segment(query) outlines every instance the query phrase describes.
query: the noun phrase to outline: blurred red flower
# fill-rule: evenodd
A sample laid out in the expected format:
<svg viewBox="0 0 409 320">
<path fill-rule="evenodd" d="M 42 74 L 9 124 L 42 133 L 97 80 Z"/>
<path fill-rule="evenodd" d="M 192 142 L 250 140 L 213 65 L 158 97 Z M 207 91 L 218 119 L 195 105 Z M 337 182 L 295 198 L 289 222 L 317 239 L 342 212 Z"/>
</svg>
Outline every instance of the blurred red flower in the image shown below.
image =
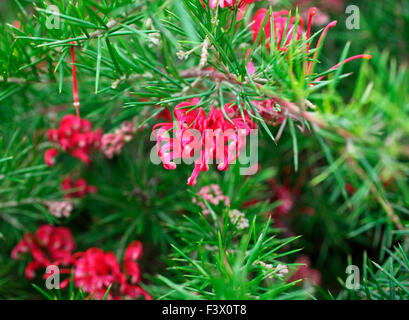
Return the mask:
<svg viewBox="0 0 409 320">
<path fill-rule="evenodd" d="M 67 265 L 70 263 L 72 252 L 75 248 L 75 243 L 70 230 L 64 227 L 54 227 L 50 225 L 44 225 L 39 227 L 34 235 L 30 233 L 26 233 L 21 241 L 16 245 L 12 251 L 11 256 L 14 259 L 19 259 L 21 254 L 30 254 L 34 260 L 28 264 L 25 270 L 25 276 L 29 279 L 33 279 L 35 276 L 35 271 L 42 267 L 47 267 L 51 265 Z"/>
</svg>

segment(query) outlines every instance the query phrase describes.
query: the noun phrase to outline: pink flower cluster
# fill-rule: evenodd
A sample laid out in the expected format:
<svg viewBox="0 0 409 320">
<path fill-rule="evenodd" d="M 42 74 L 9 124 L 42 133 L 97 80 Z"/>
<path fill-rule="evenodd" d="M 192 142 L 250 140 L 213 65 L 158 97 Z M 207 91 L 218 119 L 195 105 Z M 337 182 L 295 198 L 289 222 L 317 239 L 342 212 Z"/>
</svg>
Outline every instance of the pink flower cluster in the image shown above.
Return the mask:
<svg viewBox="0 0 409 320">
<path fill-rule="evenodd" d="M 90 156 L 91 150 L 100 148 L 100 142 L 103 130 L 99 129 L 92 131 L 92 126 L 89 120 L 79 118 L 81 117 L 69 114 L 63 117 L 59 125 L 58 129 L 50 129 L 48 132 L 48 136 L 49 140 L 62 150 L 69 153 L 72 156 L 87 164 L 91 162 Z M 52 167 L 55 163 L 55 157 L 59 154 L 59 150 L 55 148 L 50 148 L 45 153 L 44 159 L 46 164 Z"/>
<path fill-rule="evenodd" d="M 219 205 L 219 203 L 223 203 L 226 207 L 230 205 L 230 199 L 228 196 L 224 195 L 219 185 L 215 184 L 211 184 L 210 186 L 205 186 L 201 188 L 199 192 L 197 192 L 197 195 L 205 200 L 211 204 L 215 205 Z M 210 213 L 210 211 L 203 201 L 198 201 L 196 197 L 192 197 L 192 202 L 196 204 L 202 208 L 203 210 L 201 214 L 206 215 Z"/>
<path fill-rule="evenodd" d="M 208 171 L 209 163 L 218 163 L 217 169 L 221 171 L 227 170 L 230 164 L 238 158 L 240 152 L 246 145 L 246 141 L 245 137 L 250 134 L 250 129 L 257 127 L 251 120 L 245 109 L 242 116 L 237 105 L 227 104 L 224 107 L 224 111 L 213 106 L 207 116 L 202 107 L 193 107 L 199 103 L 199 98 L 197 98 L 178 104 L 174 110 L 175 122 L 158 123 L 151 129 L 157 140 L 156 145 L 160 159 L 161 159 L 165 168 L 171 170 L 176 169 L 176 163 L 172 160 L 179 159 L 194 159 L 194 169 L 191 176 L 188 180 L 188 184 L 193 186 L 196 182 L 197 177 L 200 171 Z M 194 158 L 196 152 L 200 152 L 200 157 Z M 230 117 L 230 121 L 225 118 L 224 112 Z"/>
<path fill-rule="evenodd" d="M 97 188 L 96 186 L 88 185 L 85 179 L 81 178 L 77 179 L 74 183 L 71 177 L 66 177 L 61 184 L 62 190 L 66 192 L 65 197 L 66 198 L 82 198 L 89 193 L 95 193 L 97 192 Z"/>
<path fill-rule="evenodd" d="M 68 228 L 60 227 L 54 227 L 50 225 L 43 225 L 37 229 L 36 234 L 26 233 L 21 241 L 16 245 L 12 251 L 11 256 L 14 259 L 19 259 L 21 254 L 29 253 L 32 257 L 33 261 L 29 262 L 25 270 L 25 276 L 29 279 L 33 279 L 35 276 L 35 271 L 41 268 L 45 268 L 50 265 L 68 265 L 71 260 L 72 252 L 75 248 L 75 243 L 70 230 Z"/>
<path fill-rule="evenodd" d="M 106 252 L 98 248 L 91 248 L 84 252 L 80 252 L 73 255 L 73 259 L 74 272 L 73 276 L 75 285 L 85 291 L 91 294 L 93 299 L 102 299 L 111 285 L 111 290 L 108 292 L 107 299 L 133 299 L 143 297 L 148 300 L 152 299 L 148 293 L 136 284 L 140 281 L 140 269 L 137 260 L 142 256 L 142 244 L 138 241 L 134 241 L 127 247 L 124 257 L 124 272 L 114 254 L 110 251 Z"/>
<path fill-rule="evenodd" d="M 51 265 L 62 266 L 66 267 L 59 271 L 62 273 L 71 274 L 70 266 L 73 270 L 73 277 L 74 285 L 79 288 L 90 294 L 93 299 L 102 299 L 110 286 L 112 286 L 106 298 L 109 299 L 133 299 L 143 297 L 146 299 L 152 299 L 149 294 L 137 284 L 141 279 L 140 267 L 137 262 L 140 258 L 142 254 L 142 244 L 138 241 L 132 242 L 126 249 L 124 256 L 122 269 L 115 255 L 111 252 L 106 252 L 98 248 L 91 248 L 83 252 L 72 253 L 76 246 L 70 230 L 64 227 L 54 227 L 50 225 L 44 225 L 39 227 L 34 235 L 30 233 L 26 233 L 23 238 L 12 250 L 11 257 L 16 260 L 20 258 L 20 254 L 24 254 L 29 253 L 34 260 L 29 262 L 25 270 L 25 276 L 29 279 L 34 279 L 35 275 L 35 271 L 41 268 L 46 268 Z M 65 288 L 71 280 L 71 276 L 61 283 L 61 288 Z"/>
<path fill-rule="evenodd" d="M 47 207 L 50 214 L 58 218 L 67 217 L 69 217 L 73 208 L 73 204 L 68 200 L 64 200 L 62 201 L 45 201 L 44 203 Z"/>
<path fill-rule="evenodd" d="M 119 154 L 124 144 L 132 139 L 135 131 L 135 126 L 133 122 L 126 121 L 122 123 L 120 128 L 116 130 L 112 133 L 107 133 L 102 136 L 101 143 L 101 148 L 107 158 L 111 160 L 114 154 Z"/>
</svg>

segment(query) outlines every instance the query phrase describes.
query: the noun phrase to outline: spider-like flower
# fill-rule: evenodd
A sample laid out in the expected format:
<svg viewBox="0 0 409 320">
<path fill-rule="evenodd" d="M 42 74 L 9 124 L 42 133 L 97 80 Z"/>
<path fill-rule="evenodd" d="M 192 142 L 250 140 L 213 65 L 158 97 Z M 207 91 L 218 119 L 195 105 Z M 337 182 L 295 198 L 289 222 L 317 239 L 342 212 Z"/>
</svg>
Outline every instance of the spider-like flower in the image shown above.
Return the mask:
<svg viewBox="0 0 409 320">
<path fill-rule="evenodd" d="M 200 171 L 208 171 L 209 164 L 214 163 L 218 163 L 217 168 L 222 171 L 227 170 L 230 164 L 238 158 L 239 154 L 246 146 L 246 137 L 256 125 L 250 119 L 250 117 L 244 109 L 242 113 L 237 105 L 227 104 L 222 109 L 218 109 L 213 106 L 207 116 L 202 107 L 195 107 L 199 102 L 198 97 L 191 100 L 181 103 L 174 109 L 175 122 L 158 123 L 153 127 L 152 131 L 157 140 L 156 147 L 160 158 L 165 168 L 171 170 L 176 169 L 176 159 L 183 159 L 188 162 L 194 161 L 194 169 L 191 176 L 188 180 L 188 184 L 193 186 L 196 182 L 197 177 Z"/>
<path fill-rule="evenodd" d="M 299 40 L 302 36 L 304 25 L 304 20 L 299 17 L 299 23 L 296 22 L 296 17 L 290 17 L 290 12 L 283 10 L 285 11 L 273 12 L 273 23 L 274 21 L 273 32 L 274 42 L 277 46 L 277 49 L 284 52 L 287 51 L 287 46 L 293 41 Z M 270 49 L 271 26 L 269 17 L 267 17 L 267 21 L 263 31 L 262 29 L 261 31 L 263 22 L 268 13 L 268 9 L 259 9 L 254 16 L 251 28 L 253 32 L 253 43 L 259 38 L 261 42 L 261 36 L 259 37 L 260 32 L 264 32 L 267 49 Z M 311 28 L 313 16 L 317 14 L 318 9 L 314 7 L 309 9 L 308 23 L 306 33 L 306 41 L 305 50 L 308 55 L 311 39 Z M 332 21 L 325 26 L 316 44 L 316 49 L 318 49 L 329 29 L 333 27 L 337 24 L 337 21 Z M 341 65 L 356 59 L 362 58 L 367 59 L 371 59 L 372 57 L 366 54 L 361 54 L 346 59 L 342 62 L 330 68 L 328 71 L 335 70 Z M 312 73 L 312 69 L 319 50 L 316 50 L 307 64 L 306 73 L 308 75 Z M 323 79 L 327 75 L 325 75 L 313 80 L 317 82 Z"/>
<path fill-rule="evenodd" d="M 273 20 L 274 24 L 273 29 L 274 34 L 273 36 L 278 50 L 286 51 L 286 46 L 290 43 L 293 38 L 293 32 L 295 27 L 296 21 L 296 17 L 290 17 L 288 11 L 285 10 L 277 12 L 273 12 Z M 263 31 L 261 29 L 263 22 L 266 17 L 268 10 L 264 8 L 258 10 L 253 18 L 253 23 L 251 27 L 253 34 L 253 42 L 255 42 L 260 32 L 264 32 L 265 39 L 266 45 L 268 49 L 270 48 L 271 26 L 269 17 L 267 17 L 267 21 Z M 304 23 L 302 18 L 300 20 L 295 33 L 296 35 L 296 40 L 300 39 L 302 32 Z M 261 35 L 258 40 L 261 42 Z"/>
<path fill-rule="evenodd" d="M 100 142 L 103 130 L 99 129 L 92 131 L 92 126 L 89 120 L 81 118 L 71 114 L 69 114 L 63 117 L 59 125 L 58 129 L 52 129 L 48 130 L 48 139 L 55 144 L 55 146 L 75 157 L 87 164 L 91 162 L 90 156 L 91 150 L 100 148 Z M 53 166 L 55 163 L 55 159 L 59 152 L 55 147 L 47 150 L 44 157 L 45 163 L 49 166 Z"/>
<path fill-rule="evenodd" d="M 51 265 L 67 265 L 70 263 L 72 252 L 75 248 L 75 243 L 70 230 L 64 227 L 54 227 L 50 225 L 43 225 L 37 229 L 36 234 L 26 233 L 23 238 L 13 249 L 11 255 L 12 259 L 19 259 L 21 254 L 29 253 L 32 256 L 33 260 L 26 266 L 25 273 L 26 278 L 31 279 L 35 278 L 35 271 L 43 267 L 45 268 Z"/>
</svg>

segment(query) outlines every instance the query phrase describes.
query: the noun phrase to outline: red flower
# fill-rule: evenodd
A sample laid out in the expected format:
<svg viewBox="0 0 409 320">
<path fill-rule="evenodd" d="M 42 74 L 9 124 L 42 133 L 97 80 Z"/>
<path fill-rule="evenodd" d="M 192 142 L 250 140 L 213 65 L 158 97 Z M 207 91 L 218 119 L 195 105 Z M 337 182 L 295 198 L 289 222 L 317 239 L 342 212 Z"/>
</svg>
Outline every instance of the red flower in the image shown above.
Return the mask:
<svg viewBox="0 0 409 320">
<path fill-rule="evenodd" d="M 46 151 L 44 156 L 44 160 L 47 165 L 51 167 L 52 166 L 54 165 L 56 161 L 56 157 L 59 153 L 59 151 L 57 149 L 51 148 L 47 150 Z"/>
<path fill-rule="evenodd" d="M 97 187 L 90 185 L 88 185 L 85 179 L 81 178 L 77 179 L 74 183 L 70 177 L 66 177 L 61 184 L 61 186 L 63 191 L 76 190 L 71 192 L 67 192 L 65 196 L 67 198 L 82 198 L 89 193 L 96 193 L 97 191 Z"/>
<path fill-rule="evenodd" d="M 123 281 L 119 263 L 117 261 L 115 255 L 111 252 L 104 252 L 103 250 L 96 248 L 91 248 L 86 251 L 74 254 L 73 258 L 74 262 L 74 284 L 86 292 L 93 294 L 93 298 L 100 299 L 103 297 L 109 286 L 113 283 L 117 282 L 121 283 Z"/>
<path fill-rule="evenodd" d="M 339 13 L 343 12 L 344 4 L 344 0 L 322 0 L 318 1 L 306 0 L 299 0 L 295 1 L 294 6 L 298 7 L 299 9 L 311 6 L 314 1 L 320 9 L 321 8 L 325 10 L 333 11 Z"/>
<path fill-rule="evenodd" d="M 155 116 L 155 119 L 163 119 L 169 122 L 173 121 L 172 114 L 169 108 L 165 108 L 159 113 Z"/>
<path fill-rule="evenodd" d="M 131 277 L 131 283 L 135 283 L 139 282 L 141 277 L 140 274 L 140 269 L 138 264 L 130 260 L 125 260 L 124 262 L 124 266 L 127 274 Z"/>
<path fill-rule="evenodd" d="M 50 265 L 67 265 L 70 263 L 72 252 L 75 248 L 75 242 L 69 229 L 62 227 L 54 227 L 50 225 L 44 225 L 39 227 L 34 235 L 30 233 L 26 233 L 23 238 L 13 249 L 11 253 L 11 257 L 16 260 L 20 258 L 20 254 L 30 253 L 34 261 L 31 261 L 26 267 L 25 274 L 28 279 L 33 279 L 35 276 L 35 271 L 42 267 L 46 267 Z"/>
<path fill-rule="evenodd" d="M 274 40 L 277 46 L 277 49 L 284 51 L 286 50 L 286 46 L 291 42 L 292 38 L 292 30 L 294 26 L 295 28 L 296 17 L 289 18 L 289 12 L 284 10 L 277 12 L 273 12 L 274 29 Z M 261 30 L 262 25 L 265 18 L 267 14 L 268 10 L 263 8 L 258 10 L 253 18 L 253 23 L 251 27 L 253 34 L 253 42 L 255 42 Z M 263 31 L 262 31 L 265 35 L 265 41 L 268 49 L 270 46 L 270 40 L 271 32 L 270 19 L 271 18 L 267 17 L 267 22 Z M 302 30 L 304 23 L 302 19 L 300 19 L 300 25 L 298 25 L 296 32 L 296 40 L 300 39 L 302 34 Z M 285 43 L 281 42 L 286 39 L 287 39 Z M 261 35 L 259 40 L 261 43 Z M 286 29 L 288 31 L 285 33 Z"/>
<path fill-rule="evenodd" d="M 282 123 L 283 122 L 285 118 L 283 114 L 282 113 L 283 110 L 276 107 L 275 101 L 272 99 L 266 99 L 262 101 L 253 101 L 253 103 L 256 107 L 258 109 L 260 116 L 267 122 L 265 123 L 271 124 L 275 126 Z"/>
<path fill-rule="evenodd" d="M 55 129 L 49 129 L 47 135 L 48 133 L 48 137 L 51 142 L 57 142 L 58 140 L 58 131 Z"/>
<path fill-rule="evenodd" d="M 102 135 L 101 129 L 98 129 L 93 132 L 91 123 L 87 120 L 71 114 L 68 114 L 62 118 L 58 129 L 50 129 L 47 134 L 50 141 L 56 144 L 63 150 L 87 164 L 91 163 L 91 160 L 89 156 L 92 150 L 100 147 L 100 142 Z M 52 165 L 55 161 L 52 156 L 55 156 L 59 151 L 55 149 L 46 150 L 45 161 L 48 165 Z M 54 150 L 56 151 L 49 151 Z"/>
<path fill-rule="evenodd" d="M 42 267 L 43 267 L 43 265 L 37 261 L 32 261 L 28 263 L 25 269 L 25 271 L 24 273 L 26 278 L 29 279 L 34 279 L 36 274 L 36 270 Z"/>
<path fill-rule="evenodd" d="M 244 6 L 251 3 L 255 2 L 256 0 L 213 0 L 209 0 L 209 5 L 211 8 L 215 8 L 219 5 L 222 8 L 238 5 L 240 7 Z M 256 1 L 261 1 L 262 0 L 258 0 Z"/>
<path fill-rule="evenodd" d="M 281 11 L 277 12 L 273 12 L 274 28 L 274 41 L 277 45 L 277 49 L 285 52 L 290 42 L 293 41 L 293 29 L 296 23 L 296 17 L 290 18 L 288 11 Z M 265 39 L 267 48 L 270 49 L 270 43 L 271 29 L 269 16 L 263 31 L 261 29 L 263 21 L 267 15 L 268 9 L 259 9 L 253 18 L 253 23 L 251 27 L 253 34 L 253 42 L 255 42 L 261 31 L 265 34 Z M 315 52 L 307 65 L 306 71 L 307 75 L 311 74 L 313 65 L 319 51 L 318 49 L 324 37 L 330 28 L 334 27 L 337 23 L 337 21 L 332 21 L 326 26 L 318 39 Z M 313 16 L 317 14 L 318 9 L 314 7 L 309 9 L 308 23 L 306 33 L 306 40 L 309 40 L 311 36 L 311 28 Z M 304 21 L 301 17 L 299 20 L 299 25 L 295 32 L 296 35 L 295 40 L 299 40 L 302 34 L 304 25 Z M 342 65 L 350 61 L 361 58 L 367 59 L 371 59 L 371 55 L 361 54 L 349 58 L 342 62 Z M 307 54 L 309 53 L 309 49 L 310 43 L 307 41 L 305 49 Z M 336 70 L 341 64 L 339 63 L 328 70 Z M 323 79 L 327 75 L 325 75 L 313 80 L 317 82 Z M 282 43 L 284 39 L 285 43 Z"/>
<path fill-rule="evenodd" d="M 305 265 L 300 266 L 297 270 L 292 276 L 289 280 L 289 282 L 292 282 L 301 279 L 314 285 L 320 285 L 321 281 L 321 275 L 320 271 L 315 269 L 311 268 L 311 261 L 309 257 L 305 255 L 301 255 L 295 262 L 298 263 L 303 264 Z"/>
<path fill-rule="evenodd" d="M 195 185 L 197 177 L 200 171 L 207 171 L 209 167 L 209 163 L 218 163 L 217 170 L 227 170 L 229 165 L 238 158 L 239 154 L 246 144 L 245 136 L 249 135 L 252 128 L 256 127 L 245 110 L 243 110 L 243 117 L 237 105 L 227 104 L 224 107 L 224 111 L 213 106 L 207 116 L 203 108 L 189 108 L 199 103 L 199 99 L 195 98 L 189 101 L 183 102 L 176 106 L 174 111 L 175 123 L 169 122 L 156 124 L 152 130 L 157 139 L 156 148 L 165 168 L 171 170 L 176 169 L 176 164 L 173 160 L 178 159 L 193 160 L 195 165 L 194 169 L 191 176 L 188 180 L 188 185 Z M 230 121 L 225 118 L 225 113 L 229 116 Z M 170 136 L 172 133 L 174 137 Z"/>
<path fill-rule="evenodd" d="M 74 272 L 73 276 L 75 286 L 80 287 L 87 292 L 95 299 L 102 299 L 110 286 L 112 286 L 107 296 L 108 299 L 134 299 L 142 296 L 146 299 L 151 299 L 150 295 L 136 284 L 140 279 L 140 272 L 139 265 L 135 262 L 140 256 L 142 252 L 142 244 L 138 241 L 134 241 L 128 247 L 125 252 L 124 259 L 124 268 L 126 272 L 131 278 L 129 284 L 126 274 L 122 271 L 121 266 L 112 252 L 106 252 L 97 248 L 91 248 L 84 252 L 77 253 L 73 256 Z M 67 286 L 66 280 L 62 286 Z"/>
<path fill-rule="evenodd" d="M 216 8 L 218 5 L 222 8 L 234 5 L 236 1 L 234 0 L 210 0 L 209 2 L 209 6 L 212 8 Z"/>
<path fill-rule="evenodd" d="M 279 201 L 280 205 L 274 209 L 274 214 L 279 217 L 285 215 L 290 212 L 293 207 L 295 203 L 295 192 L 289 188 L 285 186 L 277 184 L 276 183 L 273 187 L 274 197 L 274 201 Z"/>
<path fill-rule="evenodd" d="M 78 159 L 87 164 L 90 164 L 91 162 L 91 160 L 89 156 L 89 153 L 85 150 L 81 148 L 76 148 L 78 149 L 74 149 L 70 154 L 74 157 Z"/>
<path fill-rule="evenodd" d="M 127 248 L 125 252 L 124 259 L 124 260 L 137 261 L 141 257 L 142 253 L 142 243 L 138 241 L 133 241 Z"/>
<path fill-rule="evenodd" d="M 142 296 L 146 299 L 144 300 L 152 300 L 152 298 L 145 290 L 140 287 L 136 285 L 132 285 L 128 284 L 124 286 L 123 285 L 122 291 L 125 298 L 129 299 L 133 299 L 138 298 Z"/>
<path fill-rule="evenodd" d="M 141 257 L 142 253 L 142 244 L 138 241 L 133 241 L 128 247 L 125 252 L 124 259 L 124 263 L 125 269 L 128 275 L 131 276 L 131 283 L 137 283 L 140 279 L 140 270 L 139 265 L 135 262 Z"/>
</svg>

